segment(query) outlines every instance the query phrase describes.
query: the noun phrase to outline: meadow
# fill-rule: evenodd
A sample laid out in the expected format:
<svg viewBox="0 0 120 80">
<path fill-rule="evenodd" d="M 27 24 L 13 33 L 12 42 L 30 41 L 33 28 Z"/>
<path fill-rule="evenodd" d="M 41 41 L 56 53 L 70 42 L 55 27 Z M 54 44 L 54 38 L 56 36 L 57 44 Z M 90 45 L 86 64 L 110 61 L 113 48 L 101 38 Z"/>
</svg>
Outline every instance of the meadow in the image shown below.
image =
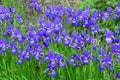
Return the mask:
<svg viewBox="0 0 120 80">
<path fill-rule="evenodd" d="M 103 0 L 90 0 L 80 1 L 74 9 L 69 3 L 68 0 L 66 0 L 69 5 L 57 4 L 44 4 L 39 1 L 41 0 L 32 0 L 27 3 L 21 0 L 2 0 L 0 3 L 0 80 L 120 80 L 120 4 L 119 0 L 109 0 L 111 1 Z"/>
</svg>

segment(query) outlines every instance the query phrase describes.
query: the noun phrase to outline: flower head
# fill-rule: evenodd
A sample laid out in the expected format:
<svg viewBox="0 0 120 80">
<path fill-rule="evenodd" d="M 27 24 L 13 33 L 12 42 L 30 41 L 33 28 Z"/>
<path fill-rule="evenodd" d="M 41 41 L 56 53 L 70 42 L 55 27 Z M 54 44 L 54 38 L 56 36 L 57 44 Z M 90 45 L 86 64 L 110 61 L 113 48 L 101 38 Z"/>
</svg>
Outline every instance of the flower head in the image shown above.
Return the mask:
<svg viewBox="0 0 120 80">
<path fill-rule="evenodd" d="M 13 6 L 9 6 L 10 12 L 14 13 L 15 14 L 16 14 L 16 10 Z"/>
<path fill-rule="evenodd" d="M 120 79 L 120 73 L 119 71 L 116 75 L 116 78 Z"/>
<path fill-rule="evenodd" d="M 108 6 L 107 11 L 110 15 L 112 13 L 112 9 L 113 8 L 109 7 Z"/>
<path fill-rule="evenodd" d="M 1 49 L 4 54 L 6 52 L 6 48 L 7 50 L 9 46 L 8 45 L 8 41 L 7 43 L 6 39 L 2 38 L 0 41 L 0 51 Z"/>
</svg>

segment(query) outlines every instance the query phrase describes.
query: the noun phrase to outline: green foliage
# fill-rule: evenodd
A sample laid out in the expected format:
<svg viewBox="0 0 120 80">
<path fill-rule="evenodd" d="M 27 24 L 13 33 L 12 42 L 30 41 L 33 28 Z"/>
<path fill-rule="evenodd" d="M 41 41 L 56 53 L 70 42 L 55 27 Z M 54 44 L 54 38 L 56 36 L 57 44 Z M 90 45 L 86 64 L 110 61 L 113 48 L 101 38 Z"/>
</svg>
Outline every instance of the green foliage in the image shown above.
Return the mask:
<svg viewBox="0 0 120 80">
<path fill-rule="evenodd" d="M 114 8 L 116 4 L 119 0 L 83 0 L 85 1 L 81 1 L 79 2 L 77 7 L 81 9 L 85 9 L 87 5 L 90 5 L 93 10 L 98 10 L 99 9 L 106 10 L 108 6 L 109 7 L 110 7 Z"/>
<path fill-rule="evenodd" d="M 99 9 L 101 9 L 106 10 L 108 6 L 109 7 L 113 7 L 114 8 L 116 4 L 118 1 L 119 0 L 95 0 L 94 8 Z"/>
<path fill-rule="evenodd" d="M 77 6 L 77 8 L 81 9 L 85 9 L 86 7 L 86 6 L 90 5 L 89 6 L 93 7 L 94 5 L 94 0 L 86 0 L 84 1 L 80 1 Z M 91 3 L 91 1 L 92 1 L 92 2 Z"/>
</svg>

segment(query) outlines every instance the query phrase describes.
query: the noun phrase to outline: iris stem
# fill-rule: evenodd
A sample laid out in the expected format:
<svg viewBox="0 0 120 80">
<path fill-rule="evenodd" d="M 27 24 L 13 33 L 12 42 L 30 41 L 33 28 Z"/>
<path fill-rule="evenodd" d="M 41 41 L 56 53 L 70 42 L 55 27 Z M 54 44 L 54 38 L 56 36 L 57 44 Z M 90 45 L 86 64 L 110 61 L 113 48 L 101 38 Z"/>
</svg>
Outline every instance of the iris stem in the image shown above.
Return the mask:
<svg viewBox="0 0 120 80">
<path fill-rule="evenodd" d="M 67 72 L 69 77 L 69 80 L 72 80 L 70 74 L 70 73 L 68 69 L 68 65 L 66 65 Z"/>
</svg>

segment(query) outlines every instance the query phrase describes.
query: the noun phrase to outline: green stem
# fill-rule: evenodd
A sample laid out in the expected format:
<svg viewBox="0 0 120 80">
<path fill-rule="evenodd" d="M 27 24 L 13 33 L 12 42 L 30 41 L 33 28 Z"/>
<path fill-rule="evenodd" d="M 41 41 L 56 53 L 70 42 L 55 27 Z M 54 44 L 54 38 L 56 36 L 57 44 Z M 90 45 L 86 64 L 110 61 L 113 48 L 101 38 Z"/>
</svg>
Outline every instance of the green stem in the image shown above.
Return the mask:
<svg viewBox="0 0 120 80">
<path fill-rule="evenodd" d="M 67 72 L 69 77 L 69 80 L 72 80 L 70 73 L 68 69 L 68 66 L 66 65 Z"/>
</svg>

